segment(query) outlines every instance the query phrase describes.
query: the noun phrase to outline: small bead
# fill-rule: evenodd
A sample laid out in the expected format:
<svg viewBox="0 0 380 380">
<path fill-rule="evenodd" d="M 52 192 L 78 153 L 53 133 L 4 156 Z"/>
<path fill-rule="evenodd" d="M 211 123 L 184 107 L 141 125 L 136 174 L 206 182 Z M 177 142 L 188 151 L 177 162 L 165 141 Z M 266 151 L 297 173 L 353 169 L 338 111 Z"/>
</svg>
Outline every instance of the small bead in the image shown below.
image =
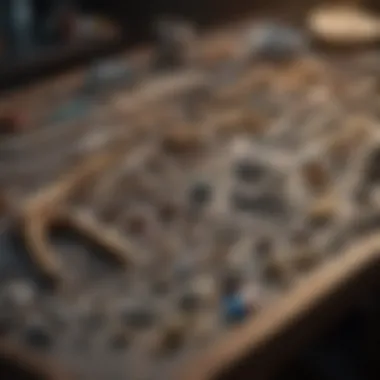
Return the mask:
<svg viewBox="0 0 380 380">
<path fill-rule="evenodd" d="M 285 214 L 286 210 L 286 206 L 283 199 L 279 196 L 274 194 L 265 193 L 258 196 L 253 196 L 250 194 L 234 191 L 231 195 L 231 201 L 232 205 L 236 210 L 241 211 L 257 214 L 264 216 L 268 216 L 277 217 Z"/>
<path fill-rule="evenodd" d="M 328 226 L 331 220 L 331 216 L 328 214 L 317 214 L 315 215 L 311 215 L 309 220 L 309 224 L 312 229 L 317 229 L 315 230 L 322 229 Z"/>
<path fill-rule="evenodd" d="M 230 246 L 234 244 L 239 240 L 240 236 L 240 231 L 238 227 L 232 223 L 227 223 L 229 224 L 222 225 L 216 228 L 215 235 L 215 240 L 218 245 L 225 246 Z"/>
<path fill-rule="evenodd" d="M 53 338 L 47 330 L 43 325 L 35 324 L 37 325 L 32 325 L 28 326 L 24 332 L 24 339 L 26 343 L 34 348 L 41 349 L 46 349 L 50 347 L 53 343 Z"/>
<path fill-rule="evenodd" d="M 203 144 L 202 138 L 199 132 L 195 131 L 190 131 L 186 130 L 186 126 L 180 127 L 175 131 L 171 131 L 163 136 L 161 143 L 161 148 L 166 154 L 173 155 L 181 156 L 191 154 L 196 154 L 202 148 Z"/>
<path fill-rule="evenodd" d="M 153 310 L 147 306 L 128 306 L 123 310 L 121 314 L 121 318 L 124 323 L 132 328 L 143 329 L 152 326 L 155 320 L 155 316 Z"/>
<path fill-rule="evenodd" d="M 159 353 L 167 354 L 172 353 L 176 351 L 181 348 L 185 341 L 186 329 L 186 325 L 183 320 L 184 319 L 178 318 L 173 318 L 173 320 L 168 321 L 162 328 L 159 333 L 158 342 L 158 349 Z"/>
<path fill-rule="evenodd" d="M 194 184 L 190 187 L 189 194 L 189 198 L 191 203 L 195 205 L 204 205 L 210 201 L 212 196 L 212 187 L 208 183 L 202 182 L 198 182 Z"/>
<path fill-rule="evenodd" d="M 298 246 L 307 244 L 309 241 L 309 233 L 306 229 L 302 228 L 303 229 L 298 229 L 292 232 L 291 237 L 291 243 L 296 245 Z"/>
<path fill-rule="evenodd" d="M 120 351 L 126 349 L 129 345 L 131 342 L 131 336 L 126 332 L 117 332 L 113 334 L 112 334 L 109 341 L 110 348 L 116 351 Z"/>
<path fill-rule="evenodd" d="M 239 290 L 242 284 L 242 280 L 241 275 L 236 271 L 232 270 L 230 271 L 229 271 L 223 276 L 221 284 L 221 290 L 222 294 L 229 295 L 236 294 Z"/>
<path fill-rule="evenodd" d="M 139 235 L 145 232 L 147 227 L 147 222 L 143 215 L 136 214 L 134 215 L 130 215 L 127 219 L 126 223 L 126 227 L 128 232 L 135 235 Z"/>
<path fill-rule="evenodd" d="M 297 252 L 293 255 L 292 260 L 291 258 L 292 265 L 298 272 L 305 273 L 311 271 L 318 264 L 319 260 L 317 253 L 309 249 L 309 250 L 305 249 Z"/>
<path fill-rule="evenodd" d="M 238 293 L 234 295 L 226 296 L 222 298 L 222 304 L 224 320 L 229 324 L 235 324 L 240 323 L 245 320 L 248 315 L 248 309 L 243 299 Z"/>
<path fill-rule="evenodd" d="M 308 218 L 310 227 L 317 229 L 326 227 L 335 217 L 337 215 L 339 203 L 339 199 L 332 194 L 328 194 L 325 196 L 321 197 L 314 202 L 310 208 Z"/>
<path fill-rule="evenodd" d="M 190 259 L 186 258 L 182 258 L 174 264 L 173 270 L 172 274 L 173 278 L 177 283 L 182 284 L 186 283 L 191 280 L 195 270 L 194 265 L 194 264 Z"/>
<path fill-rule="evenodd" d="M 217 284 L 215 280 L 211 275 L 207 274 L 202 274 L 195 278 L 192 284 L 192 288 L 195 293 L 199 297 L 201 305 L 206 308 L 210 306 L 213 307 L 217 298 Z"/>
<path fill-rule="evenodd" d="M 35 301 L 36 297 L 36 293 L 33 285 L 26 281 L 21 280 L 17 280 L 10 283 L 7 289 L 8 296 L 12 301 L 16 305 L 21 308 L 31 306 Z"/>
<path fill-rule="evenodd" d="M 243 288 L 241 292 L 241 296 L 246 306 L 249 313 L 253 313 L 257 311 L 258 310 L 260 305 L 260 301 L 262 300 L 262 294 L 258 287 L 251 284 L 248 284 Z"/>
<path fill-rule="evenodd" d="M 271 238 L 269 237 L 261 237 L 257 242 L 255 248 L 255 253 L 257 253 L 260 257 L 264 257 L 270 255 L 273 250 L 273 242 Z"/>
<path fill-rule="evenodd" d="M 106 318 L 104 314 L 100 312 L 94 312 L 91 312 L 83 318 L 83 327 L 91 331 L 95 331 L 100 329 L 101 327 L 105 325 L 106 321 Z"/>
<path fill-rule="evenodd" d="M 163 295 L 167 295 L 165 294 L 169 293 L 171 286 L 170 287 L 170 282 L 168 278 L 157 278 L 152 281 L 151 288 L 153 293 L 158 296 Z"/>
<path fill-rule="evenodd" d="M 179 307 L 181 311 L 188 313 L 192 313 L 198 310 L 201 304 L 201 300 L 199 295 L 196 293 L 192 291 L 188 291 L 181 295 L 181 296 L 179 300 Z"/>
<path fill-rule="evenodd" d="M 321 162 L 314 161 L 310 161 L 303 164 L 301 170 L 301 174 L 306 184 L 311 191 L 318 192 L 324 190 L 329 185 L 330 181 L 329 175 L 326 169 Z"/>
<path fill-rule="evenodd" d="M 99 62 L 92 66 L 88 72 L 85 81 L 83 89 L 85 93 L 91 93 L 95 92 L 99 90 L 106 90 L 112 87 L 118 87 L 126 85 L 129 86 L 133 85 L 135 81 L 132 69 L 128 65 L 123 62 L 111 61 L 102 61 L 104 62 Z"/>
<path fill-rule="evenodd" d="M 234 172 L 236 176 L 240 181 L 247 182 L 257 182 L 261 180 L 264 176 L 265 172 L 264 168 L 260 165 L 253 163 L 248 160 L 242 160 L 238 162 L 237 162 L 234 167 Z"/>
<path fill-rule="evenodd" d="M 262 269 L 263 273 L 263 280 L 271 284 L 282 287 L 286 287 L 290 283 L 291 279 L 288 269 L 285 264 L 280 259 L 273 258 L 267 262 Z"/>
<path fill-rule="evenodd" d="M 167 202 L 167 203 L 162 204 L 158 210 L 160 219 L 165 223 L 169 223 L 173 221 L 176 218 L 178 214 L 178 208 L 176 204 L 171 203 Z"/>
</svg>

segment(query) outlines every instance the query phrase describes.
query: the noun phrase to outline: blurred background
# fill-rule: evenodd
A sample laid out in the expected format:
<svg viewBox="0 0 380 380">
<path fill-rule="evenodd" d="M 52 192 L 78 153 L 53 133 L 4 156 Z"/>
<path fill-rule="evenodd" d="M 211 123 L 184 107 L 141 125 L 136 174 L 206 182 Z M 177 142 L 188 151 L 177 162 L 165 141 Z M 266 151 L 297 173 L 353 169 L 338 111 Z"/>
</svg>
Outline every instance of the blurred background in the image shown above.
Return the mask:
<svg viewBox="0 0 380 380">
<path fill-rule="evenodd" d="M 146 44 L 153 39 L 153 24 L 157 17 L 166 14 L 180 16 L 192 21 L 202 30 L 229 23 L 251 15 L 274 14 L 282 19 L 292 18 L 293 23 L 303 22 L 306 9 L 322 2 L 317 0 L 304 1 L 300 0 L 242 0 L 238 1 L 220 0 L 194 0 L 190 1 L 164 0 L 119 1 L 114 0 L 0 0 L 0 88 L 5 90 L 32 82 L 37 82 L 47 75 L 59 73 L 81 64 L 86 64 L 115 52 Z M 313 319 L 291 328 L 292 335 L 286 334 L 253 357 L 248 356 L 230 372 L 221 375 L 220 379 L 239 379 L 252 378 L 251 362 L 260 363 L 254 371 L 266 373 L 269 367 L 280 361 L 283 352 L 297 340 L 297 335 L 304 337 L 288 362 L 282 363 L 283 371 L 269 378 L 277 380 L 289 378 L 313 380 L 361 380 L 376 379 L 380 377 L 378 355 L 380 351 L 380 339 L 377 325 L 380 314 L 378 275 L 365 272 L 358 281 L 338 293 L 338 297 L 313 313 Z M 8 349 L 0 346 L 0 379 L 12 378 L 39 379 L 16 371 L 18 356 L 11 364 L 6 360 Z M 355 0 L 344 2 L 359 3 L 375 13 L 380 9 L 380 2 L 375 0 Z M 330 315 L 331 302 L 339 305 L 338 298 L 345 306 Z M 310 333 L 324 319 L 323 329 Z M 31 361 L 28 352 L 21 360 Z"/>
<path fill-rule="evenodd" d="M 157 16 L 164 15 L 182 16 L 192 21 L 200 28 L 209 28 L 222 22 L 231 22 L 242 17 L 246 18 L 251 14 L 259 14 L 275 7 L 277 13 L 284 17 L 291 15 L 292 19 L 303 14 L 306 9 L 318 1 L 314 0 L 305 3 L 298 0 L 292 0 L 285 2 L 274 0 L 269 8 L 266 1 L 260 0 L 252 1 L 244 0 L 232 2 L 225 0 L 219 1 L 211 0 L 203 1 L 199 0 L 189 1 L 161 0 L 143 1 L 93 0 L 3 0 L 0 5 L 0 85 L 7 86 L 13 83 L 25 83 L 26 78 L 39 72 L 46 73 L 88 60 L 91 57 L 105 55 L 124 47 L 144 43 L 153 37 L 152 25 Z"/>
</svg>

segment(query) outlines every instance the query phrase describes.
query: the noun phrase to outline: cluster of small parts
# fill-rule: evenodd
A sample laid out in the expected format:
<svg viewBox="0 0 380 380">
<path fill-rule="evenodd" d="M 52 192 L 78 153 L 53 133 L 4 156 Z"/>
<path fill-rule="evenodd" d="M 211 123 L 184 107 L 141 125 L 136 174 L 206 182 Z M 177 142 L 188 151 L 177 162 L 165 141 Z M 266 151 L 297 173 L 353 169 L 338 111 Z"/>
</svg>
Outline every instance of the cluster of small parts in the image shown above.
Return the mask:
<svg viewBox="0 0 380 380">
<path fill-rule="evenodd" d="M 190 351 L 212 341 L 226 328 L 243 322 L 320 264 L 331 236 L 361 215 L 376 198 L 372 190 L 380 180 L 378 147 L 372 141 L 373 119 L 358 117 L 347 133 L 348 115 L 332 131 L 327 130 L 339 109 L 340 115 L 351 112 L 349 80 L 360 83 L 360 78 L 346 77 L 330 63 L 307 57 L 309 47 L 307 38 L 287 26 L 267 24 L 257 26 L 250 32 L 243 54 L 237 54 L 245 63 L 235 65 L 242 71 L 241 75 L 228 72 L 238 82 L 246 82 L 252 73 L 251 66 L 258 70 L 251 86 L 233 89 L 230 94 L 218 83 L 213 94 L 190 101 L 196 121 L 207 116 L 206 103 L 227 114 L 240 101 L 249 110 L 237 121 L 216 123 L 212 142 L 197 129 L 171 130 L 159 139 L 159 147 L 149 162 L 141 161 L 135 170 L 128 171 L 109 191 L 107 199 L 95 213 L 104 222 L 121 224 L 120 230 L 145 252 L 150 261 L 132 270 L 136 272 L 117 289 L 111 289 L 101 302 L 90 302 L 90 306 L 81 298 L 67 300 L 34 294 L 30 285 L 18 284 L 4 287 L 0 317 L 0 333 L 18 339 L 35 348 L 56 350 L 58 357 L 70 354 L 60 352 L 60 341 L 69 341 L 68 352 L 91 350 L 94 344 L 106 345 L 112 353 L 125 351 L 142 364 L 141 355 L 162 359 L 173 358 L 175 353 Z M 179 67 L 190 58 L 182 52 L 194 43 L 194 33 L 186 26 L 173 34 L 174 24 L 159 24 L 159 45 L 156 67 Z M 113 89 L 123 77 L 129 86 L 130 72 L 110 63 L 104 66 L 96 66 L 86 79 L 84 97 L 104 87 Z M 189 125 L 195 120 L 186 113 L 189 107 L 180 107 Z M 100 286 L 91 287 L 83 295 L 96 294 Z M 324 109 L 331 109 L 331 102 L 336 106 L 325 121 Z M 356 160 L 367 168 L 357 164 L 354 171 L 350 164 Z M 348 207 L 357 190 L 361 195 Z M 355 172 L 366 174 L 356 179 Z M 262 67 L 262 58 L 269 67 Z M 89 192 L 96 193 L 96 185 Z M 143 354 L 136 348 L 143 346 Z"/>
<path fill-rule="evenodd" d="M 193 347 L 201 347 L 214 336 L 218 324 L 235 324 L 244 320 L 255 308 L 252 295 L 242 295 L 241 290 L 241 279 L 233 275 L 227 276 L 224 280 L 221 288 L 223 292 L 220 308 L 223 314 L 222 320 L 217 320 L 211 312 L 218 301 L 216 295 L 216 285 L 211 277 L 205 275 L 181 292 L 176 299 L 176 310 L 161 298 L 171 290 L 164 280 L 152 283 L 154 295 L 137 300 L 114 295 L 108 295 L 109 299 L 102 304 L 84 299 L 59 300 L 46 295 L 42 296 L 37 294 L 33 284 L 23 281 L 13 281 L 3 287 L 1 297 L 0 336 L 16 341 L 38 351 L 54 353 L 61 359 L 72 360 L 79 350 L 85 359 L 86 352 L 96 351 L 103 346 L 110 355 L 130 349 L 149 336 L 149 341 L 145 349 L 145 355 L 159 358 L 174 353 L 188 345 Z M 65 347 L 69 350 L 66 354 L 62 353 Z M 166 307 L 170 307 L 171 313 L 167 310 L 163 313 Z"/>
</svg>

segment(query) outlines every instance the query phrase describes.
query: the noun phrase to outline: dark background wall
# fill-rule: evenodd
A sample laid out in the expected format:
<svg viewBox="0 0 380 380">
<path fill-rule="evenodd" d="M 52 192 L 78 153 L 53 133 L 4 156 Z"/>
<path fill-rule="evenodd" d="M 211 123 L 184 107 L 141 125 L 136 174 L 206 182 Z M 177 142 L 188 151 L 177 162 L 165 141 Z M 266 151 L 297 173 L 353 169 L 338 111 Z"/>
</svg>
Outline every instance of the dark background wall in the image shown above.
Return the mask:
<svg viewBox="0 0 380 380">
<path fill-rule="evenodd" d="M 213 10 L 211 5 L 213 1 L 207 0 L 192 0 L 188 1 L 168 0 L 123 1 L 113 0 L 103 1 L 105 0 L 81 0 L 82 9 L 101 11 L 115 19 L 124 29 L 130 40 L 148 38 L 152 36 L 150 27 L 153 21 L 158 15 L 165 14 L 171 14 L 185 16 L 197 22 L 198 24 L 205 25 L 212 19 Z M 218 5 L 214 11 L 218 12 Z"/>
<path fill-rule="evenodd" d="M 76 3 L 83 12 L 90 12 L 103 13 L 116 21 L 123 28 L 125 39 L 119 46 L 113 46 L 109 44 L 104 48 L 94 51 L 88 49 L 69 51 L 60 45 L 55 52 L 41 53 L 38 59 L 29 60 L 23 60 L 4 67 L 0 64 L 0 88 L 8 87 L 14 83 L 25 83 L 26 78 L 32 78 L 36 75 L 43 74 L 49 74 L 87 60 L 97 55 L 102 55 L 108 52 L 134 45 L 149 40 L 152 36 L 152 23 L 160 15 L 166 14 L 183 16 L 193 21 L 201 27 L 209 27 L 253 14 L 260 14 L 263 10 L 285 16 L 292 14 L 292 18 L 297 17 L 301 20 L 307 8 L 323 1 L 333 2 L 355 2 L 371 4 L 372 7 L 379 8 L 380 1 L 376 0 L 294 0 L 179 0 L 137 0 L 133 1 L 119 0 L 33 0 L 41 3 L 66 2 Z"/>
</svg>

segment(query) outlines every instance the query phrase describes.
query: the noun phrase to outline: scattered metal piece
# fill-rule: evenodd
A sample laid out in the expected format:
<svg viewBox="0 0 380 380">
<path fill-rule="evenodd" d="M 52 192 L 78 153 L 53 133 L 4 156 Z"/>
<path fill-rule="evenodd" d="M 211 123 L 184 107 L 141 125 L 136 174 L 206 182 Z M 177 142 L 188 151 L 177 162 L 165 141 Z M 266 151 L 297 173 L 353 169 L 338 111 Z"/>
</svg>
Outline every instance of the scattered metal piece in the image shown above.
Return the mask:
<svg viewBox="0 0 380 380">
<path fill-rule="evenodd" d="M 82 90 L 84 94 L 93 95 L 123 88 L 130 88 L 135 84 L 136 78 L 132 69 L 127 62 L 112 60 L 103 61 L 97 62 L 91 66 L 86 76 L 85 75 L 84 85 Z"/>
<path fill-rule="evenodd" d="M 177 316 L 173 317 L 163 325 L 159 334 L 158 347 L 158 353 L 164 354 L 168 354 L 173 353 L 179 350 L 182 345 L 184 344 L 186 332 L 186 325 L 183 319 Z"/>
<path fill-rule="evenodd" d="M 197 206 L 202 206 L 206 204 L 211 200 L 212 194 L 212 187 L 210 184 L 203 182 L 196 182 L 196 183 L 192 185 L 189 191 L 189 198 L 192 205 Z"/>
<path fill-rule="evenodd" d="M 50 125 L 54 125 L 66 123 L 72 121 L 77 121 L 87 115 L 90 110 L 91 104 L 87 99 L 82 98 L 78 97 L 80 98 L 73 99 L 62 105 L 58 107 L 49 118 L 46 124 Z"/>
<path fill-rule="evenodd" d="M 248 32 L 246 45 L 244 48 L 246 49 L 245 54 L 248 59 L 261 59 L 275 61 L 286 61 L 291 60 L 297 57 L 301 54 L 305 54 L 309 49 L 309 43 L 307 37 L 300 31 L 286 25 L 282 25 L 278 23 L 270 22 L 254 25 Z"/>
<path fill-rule="evenodd" d="M 257 183 L 259 181 L 264 177 L 265 173 L 265 168 L 258 164 L 256 164 L 247 159 L 248 160 L 241 160 L 235 164 L 234 170 L 236 177 L 242 181 L 247 182 L 253 182 Z"/>
<path fill-rule="evenodd" d="M 151 307 L 147 305 L 126 305 L 126 307 L 122 310 L 121 319 L 127 326 L 132 328 L 139 329 L 150 327 L 155 321 L 155 314 Z"/>
</svg>

